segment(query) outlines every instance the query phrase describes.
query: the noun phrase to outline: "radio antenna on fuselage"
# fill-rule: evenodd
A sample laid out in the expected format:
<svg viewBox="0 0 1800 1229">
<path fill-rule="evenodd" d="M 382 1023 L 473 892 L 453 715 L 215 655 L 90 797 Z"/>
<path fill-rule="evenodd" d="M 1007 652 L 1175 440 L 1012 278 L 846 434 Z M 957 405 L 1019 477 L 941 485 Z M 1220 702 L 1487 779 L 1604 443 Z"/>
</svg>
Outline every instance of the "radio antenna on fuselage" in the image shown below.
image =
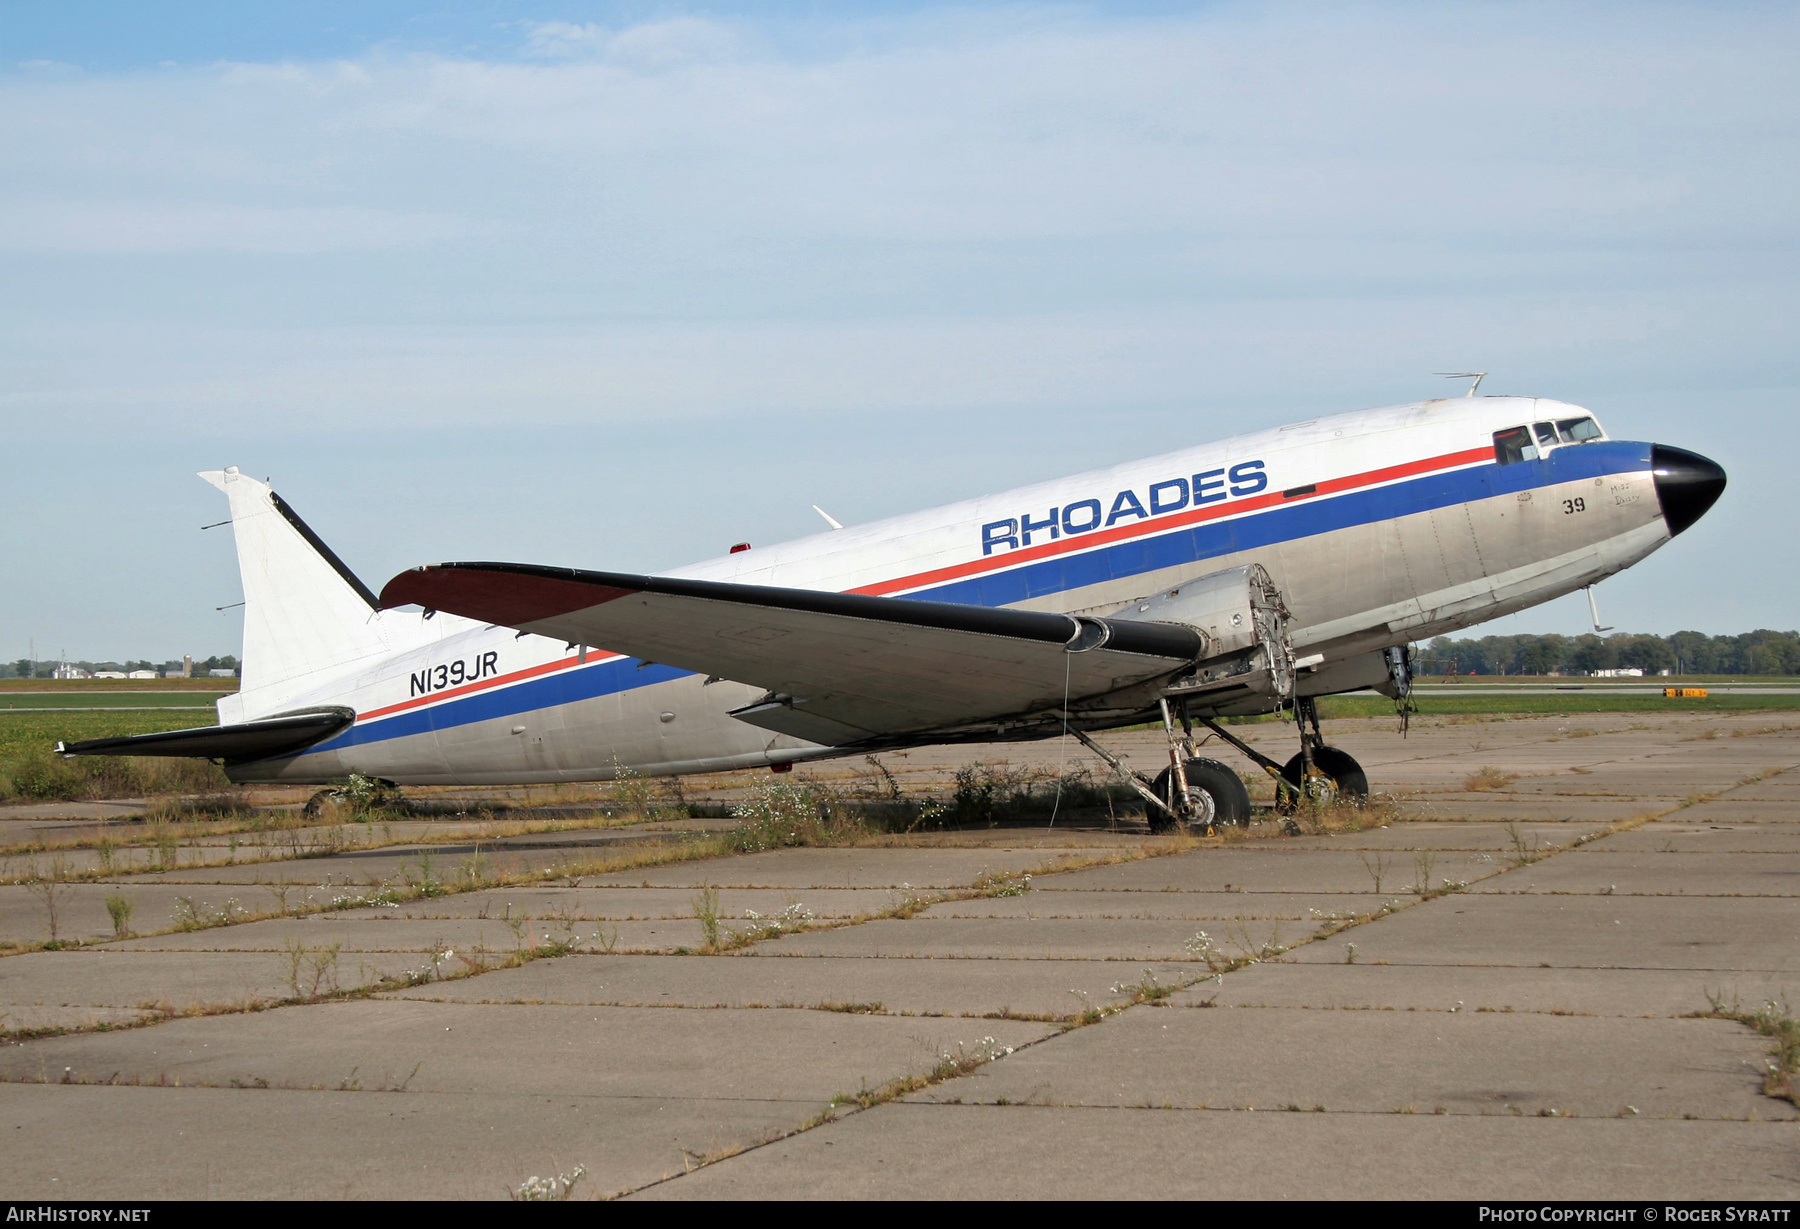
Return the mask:
<svg viewBox="0 0 1800 1229">
<path fill-rule="evenodd" d="M 1433 373 L 1446 378 L 1460 379 L 1467 378 L 1474 380 L 1472 384 L 1465 394 L 1465 397 L 1473 397 L 1488 372 L 1461 372 L 1459 373 Z"/>
</svg>

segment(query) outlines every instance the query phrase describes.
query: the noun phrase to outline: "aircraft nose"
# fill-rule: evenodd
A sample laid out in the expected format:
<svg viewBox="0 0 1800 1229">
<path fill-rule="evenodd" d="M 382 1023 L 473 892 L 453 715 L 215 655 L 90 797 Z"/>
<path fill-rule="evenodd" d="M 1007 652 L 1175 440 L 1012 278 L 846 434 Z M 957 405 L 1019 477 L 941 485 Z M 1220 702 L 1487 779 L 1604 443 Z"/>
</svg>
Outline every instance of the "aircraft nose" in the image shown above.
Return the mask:
<svg viewBox="0 0 1800 1229">
<path fill-rule="evenodd" d="M 1657 444 L 1652 446 L 1652 467 L 1656 492 L 1671 536 L 1678 535 L 1693 524 L 1711 508 L 1726 487 L 1727 479 L 1723 468 L 1709 459 L 1683 449 Z"/>
</svg>

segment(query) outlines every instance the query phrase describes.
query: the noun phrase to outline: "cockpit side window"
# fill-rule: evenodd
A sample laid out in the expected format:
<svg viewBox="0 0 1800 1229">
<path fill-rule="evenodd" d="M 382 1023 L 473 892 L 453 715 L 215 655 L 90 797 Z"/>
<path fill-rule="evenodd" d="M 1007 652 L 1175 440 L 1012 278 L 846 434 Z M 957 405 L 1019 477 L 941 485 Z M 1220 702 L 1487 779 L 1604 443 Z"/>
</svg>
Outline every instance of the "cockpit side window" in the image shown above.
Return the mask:
<svg viewBox="0 0 1800 1229">
<path fill-rule="evenodd" d="M 1556 426 L 1550 422 L 1538 422 L 1533 425 L 1537 440 L 1541 448 L 1547 449 L 1556 445 L 1558 441 Z"/>
<path fill-rule="evenodd" d="M 1524 425 L 1495 432 L 1493 436 L 1496 461 L 1502 465 L 1538 459 L 1539 451 L 1533 440 L 1531 429 Z"/>
<path fill-rule="evenodd" d="M 1583 443 L 1602 438 L 1602 433 L 1595 420 L 1589 417 L 1557 420 L 1556 427 L 1562 441 L 1569 443 Z"/>
</svg>

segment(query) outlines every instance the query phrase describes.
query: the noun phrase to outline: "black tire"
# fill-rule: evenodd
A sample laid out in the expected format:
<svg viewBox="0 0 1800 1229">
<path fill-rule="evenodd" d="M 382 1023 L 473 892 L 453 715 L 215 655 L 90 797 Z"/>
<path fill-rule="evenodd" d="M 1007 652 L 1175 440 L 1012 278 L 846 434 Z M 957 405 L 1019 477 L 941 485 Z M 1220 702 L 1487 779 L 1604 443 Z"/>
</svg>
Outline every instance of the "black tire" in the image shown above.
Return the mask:
<svg viewBox="0 0 1800 1229">
<path fill-rule="evenodd" d="M 1203 792 L 1211 802 L 1213 824 L 1230 823 L 1245 826 L 1249 824 L 1251 811 L 1248 792 L 1241 779 L 1226 765 L 1218 761 L 1204 758 L 1192 758 L 1185 763 L 1185 774 L 1190 793 Z M 1172 831 L 1177 827 L 1177 818 L 1161 807 L 1151 807 L 1146 814 L 1152 833 Z M 1154 780 L 1154 788 L 1161 797 L 1169 797 L 1171 769 L 1166 769 Z"/>
<path fill-rule="evenodd" d="M 1369 794 L 1369 786 L 1366 774 L 1356 760 L 1344 751 L 1328 746 L 1315 748 L 1314 760 L 1315 768 L 1332 780 L 1339 797 L 1356 805 L 1366 802 Z M 1285 782 L 1277 782 L 1277 808 L 1289 813 L 1293 810 L 1297 801 L 1293 791 Z M 1298 780 L 1304 769 L 1304 753 L 1297 753 L 1284 767 L 1284 776 Z"/>
</svg>

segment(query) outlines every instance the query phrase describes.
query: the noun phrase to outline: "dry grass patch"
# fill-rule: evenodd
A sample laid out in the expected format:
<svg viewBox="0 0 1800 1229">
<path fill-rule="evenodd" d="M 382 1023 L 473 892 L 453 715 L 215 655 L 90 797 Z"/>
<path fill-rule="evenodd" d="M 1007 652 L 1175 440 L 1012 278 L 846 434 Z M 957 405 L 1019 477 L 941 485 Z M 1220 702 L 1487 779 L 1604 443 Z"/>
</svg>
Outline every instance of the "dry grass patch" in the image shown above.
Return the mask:
<svg viewBox="0 0 1800 1229">
<path fill-rule="evenodd" d="M 1509 773 L 1492 766 L 1484 766 L 1464 780 L 1463 785 L 1464 792 L 1495 792 L 1503 790 L 1517 778 L 1517 774 Z"/>
</svg>

